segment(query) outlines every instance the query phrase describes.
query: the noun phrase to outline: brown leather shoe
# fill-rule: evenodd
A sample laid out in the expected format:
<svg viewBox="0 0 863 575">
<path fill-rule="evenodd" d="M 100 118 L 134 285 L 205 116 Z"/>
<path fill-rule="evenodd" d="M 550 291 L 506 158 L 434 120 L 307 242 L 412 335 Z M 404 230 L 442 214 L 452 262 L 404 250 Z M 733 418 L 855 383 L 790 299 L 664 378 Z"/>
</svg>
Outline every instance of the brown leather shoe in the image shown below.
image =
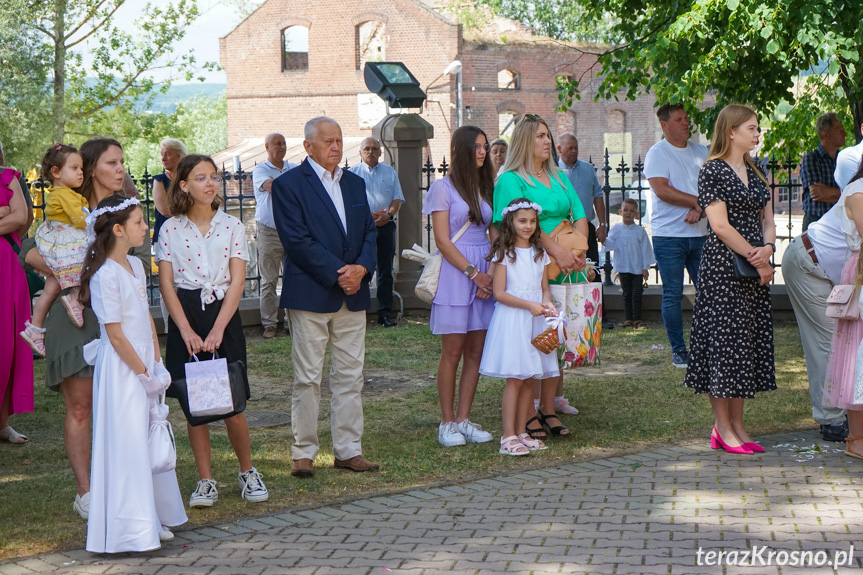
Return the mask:
<svg viewBox="0 0 863 575">
<path fill-rule="evenodd" d="M 335 459 L 334 467 L 338 469 L 344 469 L 356 472 L 377 471 L 380 467 L 379 463 L 370 462 L 361 455 L 357 455 L 347 460 L 343 460 Z"/>
<path fill-rule="evenodd" d="M 300 478 L 310 478 L 314 476 L 314 469 L 312 460 L 307 458 L 293 460 L 291 475 Z"/>
</svg>

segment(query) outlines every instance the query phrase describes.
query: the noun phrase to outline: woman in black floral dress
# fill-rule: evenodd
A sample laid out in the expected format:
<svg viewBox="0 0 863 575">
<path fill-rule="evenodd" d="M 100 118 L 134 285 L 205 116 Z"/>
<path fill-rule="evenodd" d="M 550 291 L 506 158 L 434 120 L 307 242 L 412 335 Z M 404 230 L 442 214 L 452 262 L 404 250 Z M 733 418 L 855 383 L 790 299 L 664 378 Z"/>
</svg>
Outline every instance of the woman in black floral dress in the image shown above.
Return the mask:
<svg viewBox="0 0 863 575">
<path fill-rule="evenodd" d="M 758 142 L 759 132 L 757 117 L 753 110 L 745 106 L 728 105 L 719 114 L 709 155 L 700 172 L 698 182 L 698 201 L 708 218 L 710 229 L 703 251 L 697 283 L 691 334 L 691 356 L 684 384 L 699 393 L 708 393 L 715 419 L 711 440 L 712 448 L 723 448 L 730 453 L 751 454 L 764 449 L 750 438 L 743 425 L 744 399 L 754 397 L 756 392 L 776 389 L 771 301 L 768 283 L 774 275 L 769 259 L 774 252 L 775 228 L 769 192 L 763 173 L 754 164 L 749 154 Z M 759 271 L 760 279 L 735 279 L 731 250 L 743 256 Z"/>
</svg>

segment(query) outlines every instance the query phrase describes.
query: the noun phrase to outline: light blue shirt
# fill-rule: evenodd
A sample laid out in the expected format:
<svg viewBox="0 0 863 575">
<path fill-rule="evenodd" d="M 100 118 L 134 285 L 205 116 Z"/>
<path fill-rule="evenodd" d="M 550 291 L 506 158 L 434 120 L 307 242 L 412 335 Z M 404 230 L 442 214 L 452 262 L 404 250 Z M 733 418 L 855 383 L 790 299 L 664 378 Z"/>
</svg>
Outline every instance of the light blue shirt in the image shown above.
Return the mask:
<svg viewBox="0 0 863 575">
<path fill-rule="evenodd" d="M 589 163 L 578 159 L 572 168 L 567 167 L 561 158 L 558 165 L 566 174 L 573 186 L 583 206 L 587 220 L 592 221 L 596 216 L 593 202 L 595 198 L 603 197 L 602 189 L 598 181 L 594 167 Z"/>
<path fill-rule="evenodd" d="M 275 224 L 272 206 L 271 193 L 263 189 L 262 186 L 268 179 L 275 178 L 291 169 L 298 166 L 294 163 L 283 161 L 283 166 L 281 170 L 267 160 L 254 166 L 252 173 L 252 181 L 256 200 L 255 215 L 255 220 L 264 225 L 271 228 L 276 228 Z"/>
<path fill-rule="evenodd" d="M 367 198 L 371 212 L 387 210 L 395 199 L 405 202 L 405 199 L 395 169 L 386 164 L 379 163 L 372 169 L 364 161 L 347 169 L 362 178 L 366 184 L 366 190 Z"/>
</svg>

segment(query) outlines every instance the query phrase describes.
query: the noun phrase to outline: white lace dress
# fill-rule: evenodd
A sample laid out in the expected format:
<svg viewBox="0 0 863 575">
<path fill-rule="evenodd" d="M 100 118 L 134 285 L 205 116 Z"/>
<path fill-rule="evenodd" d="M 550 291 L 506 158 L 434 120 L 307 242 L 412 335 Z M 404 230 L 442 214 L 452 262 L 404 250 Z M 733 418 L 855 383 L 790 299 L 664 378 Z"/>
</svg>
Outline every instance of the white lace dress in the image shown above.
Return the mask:
<svg viewBox="0 0 863 575">
<path fill-rule="evenodd" d="M 110 343 L 105 327 L 105 323 L 120 323 L 124 335 L 151 372 L 154 361 L 154 351 L 146 289 L 146 277 L 142 262 L 138 258 L 127 256 L 135 276 L 109 258 L 91 279 L 92 307 L 100 323 L 101 337 L 84 347 L 85 360 L 95 365 L 93 384 L 93 429 L 90 501 L 86 550 L 97 553 L 137 552 L 160 548 L 159 534 L 161 525 L 174 526 L 188 521 L 174 470 L 152 475 L 148 447 L 150 400 L 134 372 L 120 357 Z"/>
<path fill-rule="evenodd" d="M 545 355 L 530 343 L 533 338 L 547 328 L 544 316 L 533 316 L 528 310 L 507 306 L 497 301 L 487 334 L 480 369 L 481 374 L 495 378 L 540 379 L 558 376 L 560 372 L 556 351 Z M 534 302 L 542 302 L 542 274 L 550 259 L 546 252 L 538 261 L 534 260 L 535 248 L 515 248 L 516 258 L 514 262 L 507 260 L 495 264 L 506 266 L 506 292 L 522 299 Z"/>
</svg>

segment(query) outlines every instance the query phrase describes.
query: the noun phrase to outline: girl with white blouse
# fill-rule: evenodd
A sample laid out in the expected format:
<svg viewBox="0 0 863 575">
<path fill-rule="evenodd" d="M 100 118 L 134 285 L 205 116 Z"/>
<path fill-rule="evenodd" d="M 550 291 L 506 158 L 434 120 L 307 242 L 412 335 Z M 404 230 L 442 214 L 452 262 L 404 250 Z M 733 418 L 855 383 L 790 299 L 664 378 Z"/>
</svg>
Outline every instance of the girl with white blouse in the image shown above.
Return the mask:
<svg viewBox="0 0 863 575">
<path fill-rule="evenodd" d="M 174 381 L 185 378 L 185 365 L 194 354 L 200 359 L 209 359 L 214 351 L 229 362 L 242 361 L 247 400 L 251 394 L 246 373 L 246 344 L 238 309 L 244 286 L 248 256 L 244 227 L 241 221 L 219 209 L 218 184 L 222 182 L 212 158 L 196 154 L 184 157 L 179 163 L 168 193 L 172 217 L 161 227 L 156 258 L 159 268 L 160 290 L 169 313 L 166 353 L 166 365 Z M 242 497 L 249 502 L 267 501 L 268 492 L 250 458 L 250 435 L 245 415 L 240 413 L 224 419 L 229 439 L 240 464 L 238 480 Z M 188 432 L 200 479 L 190 499 L 190 507 L 210 507 L 218 499 L 217 484 L 212 475 L 209 430 L 207 424 L 195 426 L 188 424 Z M 170 387 L 167 396 L 174 396 Z"/>
</svg>

